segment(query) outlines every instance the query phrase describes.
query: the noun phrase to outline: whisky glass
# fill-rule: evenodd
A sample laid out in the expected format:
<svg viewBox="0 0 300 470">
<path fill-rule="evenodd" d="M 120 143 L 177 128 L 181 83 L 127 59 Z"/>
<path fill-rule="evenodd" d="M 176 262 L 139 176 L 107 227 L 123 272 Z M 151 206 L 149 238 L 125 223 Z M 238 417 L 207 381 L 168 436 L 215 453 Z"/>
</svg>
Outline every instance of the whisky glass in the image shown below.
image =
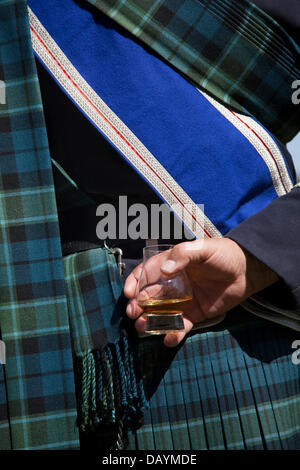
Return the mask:
<svg viewBox="0 0 300 470">
<path fill-rule="evenodd" d="M 188 305 L 192 298 L 192 289 L 186 273 L 182 271 L 175 276 L 169 279 L 161 272 L 160 267 L 163 261 L 166 259 L 165 252 L 172 249 L 174 245 L 150 245 L 143 248 L 143 263 L 141 275 L 139 279 L 138 287 L 137 302 L 142 309 L 146 318 L 146 325 L 145 332 L 149 334 L 162 334 L 178 332 L 184 330 L 183 313 L 184 307 Z"/>
</svg>

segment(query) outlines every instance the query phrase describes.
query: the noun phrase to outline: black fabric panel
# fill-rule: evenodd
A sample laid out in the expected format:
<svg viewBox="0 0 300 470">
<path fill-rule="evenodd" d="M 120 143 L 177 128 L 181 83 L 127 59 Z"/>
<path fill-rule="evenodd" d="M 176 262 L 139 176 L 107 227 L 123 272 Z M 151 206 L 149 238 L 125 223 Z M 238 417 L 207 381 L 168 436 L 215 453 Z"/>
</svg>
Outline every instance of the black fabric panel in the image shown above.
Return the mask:
<svg viewBox="0 0 300 470">
<path fill-rule="evenodd" d="M 103 241 L 98 239 L 96 235 L 96 226 L 100 219 L 96 215 L 96 209 L 99 204 L 110 203 L 116 208 L 117 222 L 119 218 L 119 196 L 127 196 L 127 206 L 137 203 L 143 203 L 148 208 L 148 225 L 150 233 L 151 221 L 151 205 L 164 203 L 156 193 L 123 158 L 118 152 L 100 133 L 64 93 L 41 64 L 37 60 L 37 68 L 43 103 L 50 149 L 51 157 L 58 162 L 83 192 L 94 201 L 94 205 L 77 208 L 62 212 L 58 206 L 60 230 L 63 255 L 103 246 Z M 137 259 L 141 257 L 145 241 L 140 239 L 136 240 L 117 238 L 107 242 L 109 246 L 120 247 L 127 258 Z M 185 240 L 184 233 L 182 239 L 174 239 L 172 231 L 169 239 L 163 239 L 164 243 L 175 244 Z M 175 216 L 170 213 L 171 227 L 178 222 Z M 128 223 L 135 217 L 128 217 Z"/>
</svg>

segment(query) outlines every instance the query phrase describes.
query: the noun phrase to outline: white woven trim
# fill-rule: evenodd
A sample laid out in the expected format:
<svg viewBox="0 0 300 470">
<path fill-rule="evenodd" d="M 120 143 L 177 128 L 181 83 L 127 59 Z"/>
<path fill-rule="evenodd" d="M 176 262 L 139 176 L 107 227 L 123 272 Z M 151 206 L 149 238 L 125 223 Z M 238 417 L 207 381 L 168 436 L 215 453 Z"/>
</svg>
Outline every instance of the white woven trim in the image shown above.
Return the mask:
<svg viewBox="0 0 300 470">
<path fill-rule="evenodd" d="M 219 231 L 158 161 L 131 131 L 103 101 L 87 83 L 74 67 L 34 14 L 29 7 L 29 13 L 30 25 L 33 30 L 31 34 L 33 49 L 59 83 L 69 95 L 89 118 L 122 153 L 158 192 L 172 209 L 194 234 L 199 236 L 199 221 L 203 221 L 206 234 L 201 227 L 201 236 L 222 237 Z M 192 216 L 196 220 L 198 225 L 196 229 Z M 177 211 L 180 204 L 182 211 Z M 188 206 L 189 213 L 185 212 Z"/>
<path fill-rule="evenodd" d="M 225 117 L 244 135 L 257 151 L 264 161 L 269 170 L 276 193 L 281 196 L 292 190 L 293 184 L 286 166 L 286 164 L 280 150 L 275 142 L 268 132 L 263 127 L 250 117 L 239 113 L 233 112 L 214 99 L 210 96 L 198 89 L 199 92 Z M 262 140 L 265 144 L 265 145 L 260 141 Z"/>
</svg>

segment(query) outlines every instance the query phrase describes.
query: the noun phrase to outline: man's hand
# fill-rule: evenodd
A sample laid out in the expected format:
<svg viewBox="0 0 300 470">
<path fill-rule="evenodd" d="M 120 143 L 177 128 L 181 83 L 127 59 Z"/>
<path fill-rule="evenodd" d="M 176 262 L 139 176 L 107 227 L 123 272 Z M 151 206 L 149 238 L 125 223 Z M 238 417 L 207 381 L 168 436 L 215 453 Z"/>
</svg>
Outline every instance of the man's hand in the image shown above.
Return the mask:
<svg viewBox="0 0 300 470">
<path fill-rule="evenodd" d="M 164 340 L 165 346 L 176 346 L 192 328 L 195 323 L 208 320 L 221 315 L 239 304 L 248 297 L 272 284 L 278 280 L 277 275 L 262 263 L 244 250 L 235 242 L 226 238 L 220 238 L 180 243 L 171 250 L 158 257 L 157 262 L 161 264 L 160 269 L 164 277 L 171 278 L 185 268 L 193 289 L 193 299 L 184 314 L 185 331 L 166 335 Z M 136 327 L 138 331 L 143 331 L 145 326 L 145 319 L 142 315 L 142 310 L 138 305 L 135 298 L 137 291 L 138 280 L 143 266 L 139 265 L 127 278 L 124 289 L 125 294 L 130 300 L 127 307 L 127 315 L 132 319 L 136 319 Z"/>
</svg>

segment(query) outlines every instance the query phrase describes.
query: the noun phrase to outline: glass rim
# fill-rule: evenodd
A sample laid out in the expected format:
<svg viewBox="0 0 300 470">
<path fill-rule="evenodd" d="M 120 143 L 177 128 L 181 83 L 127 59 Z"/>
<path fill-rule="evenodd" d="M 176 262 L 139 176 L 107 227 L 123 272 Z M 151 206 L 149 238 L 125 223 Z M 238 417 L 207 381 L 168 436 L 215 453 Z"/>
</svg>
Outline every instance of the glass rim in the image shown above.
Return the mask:
<svg viewBox="0 0 300 470">
<path fill-rule="evenodd" d="M 161 247 L 164 248 L 168 247 L 168 249 L 170 249 L 174 247 L 176 245 L 172 244 L 151 244 L 153 245 L 148 245 L 144 247 L 143 246 L 143 251 L 149 250 L 150 251 L 159 251 L 160 246 Z"/>
</svg>

